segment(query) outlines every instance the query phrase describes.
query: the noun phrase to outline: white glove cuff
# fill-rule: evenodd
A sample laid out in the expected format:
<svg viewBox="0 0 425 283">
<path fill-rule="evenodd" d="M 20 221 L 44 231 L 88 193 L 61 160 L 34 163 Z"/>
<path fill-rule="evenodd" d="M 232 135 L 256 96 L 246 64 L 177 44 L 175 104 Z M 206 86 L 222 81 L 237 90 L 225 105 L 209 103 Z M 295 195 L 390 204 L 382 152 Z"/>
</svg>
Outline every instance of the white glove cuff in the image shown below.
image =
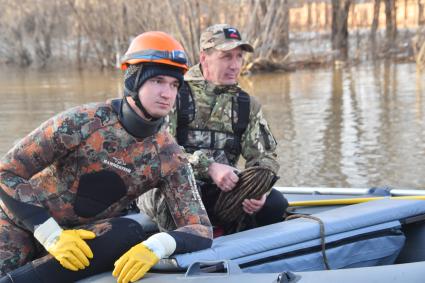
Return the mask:
<svg viewBox="0 0 425 283">
<path fill-rule="evenodd" d="M 170 256 L 176 249 L 176 242 L 174 238 L 168 234 L 164 232 L 163 232 L 153 235 L 146 240 L 141 243 L 143 244 L 147 247 L 161 259 Z"/>
<path fill-rule="evenodd" d="M 51 217 L 48 220 L 41 224 L 37 226 L 34 232 L 34 237 L 47 249 L 56 242 L 60 235 L 63 230 L 62 229 L 55 220 Z"/>
</svg>

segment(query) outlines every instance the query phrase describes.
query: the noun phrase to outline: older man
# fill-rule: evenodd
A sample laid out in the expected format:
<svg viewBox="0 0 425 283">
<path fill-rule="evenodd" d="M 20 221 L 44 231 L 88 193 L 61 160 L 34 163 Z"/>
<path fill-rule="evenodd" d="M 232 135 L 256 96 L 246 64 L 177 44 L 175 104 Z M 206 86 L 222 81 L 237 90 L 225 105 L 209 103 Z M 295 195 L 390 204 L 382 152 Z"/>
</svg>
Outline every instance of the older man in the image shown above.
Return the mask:
<svg viewBox="0 0 425 283">
<path fill-rule="evenodd" d="M 260 166 L 268 168 L 276 174 L 279 168 L 276 152 L 276 142 L 261 109 L 260 103 L 241 89 L 237 82 L 242 67 L 244 52 L 253 52 L 253 47 L 241 38 L 239 31 L 235 28 L 226 24 L 218 24 L 209 27 L 201 34 L 200 43 L 200 63 L 192 67 L 185 75 L 185 86 L 180 90 L 177 100 L 175 109 L 170 116 L 169 127 L 171 133 L 190 155 L 189 159 L 194 170 L 197 181 L 200 185 L 202 198 L 211 221 L 216 225 L 227 225 L 215 217 L 214 207 L 221 192 L 228 192 L 234 189 L 239 179 L 236 165 L 241 155 L 246 161 L 245 167 Z M 257 199 L 244 199 L 241 204 L 246 214 L 252 215 L 257 225 L 264 225 L 282 221 L 288 201 L 277 191 L 272 189 Z M 153 190 L 140 198 L 139 207 L 156 221 L 162 229 L 168 229 L 174 226 L 172 220 L 168 215 L 166 203 L 162 199 L 161 193 Z"/>
</svg>

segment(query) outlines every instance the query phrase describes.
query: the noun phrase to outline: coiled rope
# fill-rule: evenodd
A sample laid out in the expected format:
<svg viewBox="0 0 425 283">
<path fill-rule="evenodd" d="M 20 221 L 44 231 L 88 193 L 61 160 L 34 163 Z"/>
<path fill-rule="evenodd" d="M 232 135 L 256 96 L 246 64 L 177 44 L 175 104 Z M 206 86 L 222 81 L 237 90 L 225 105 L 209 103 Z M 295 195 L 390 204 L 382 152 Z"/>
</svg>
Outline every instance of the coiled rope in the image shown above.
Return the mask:
<svg viewBox="0 0 425 283">
<path fill-rule="evenodd" d="M 255 226 L 255 219 L 250 215 L 244 212 L 242 202 L 246 199 L 260 199 L 262 195 L 270 191 L 277 179 L 276 175 L 273 171 L 266 167 L 260 166 L 255 166 L 246 169 L 239 173 L 239 180 L 234 189 L 228 192 L 221 191 L 217 201 L 214 207 L 214 213 L 217 219 L 222 225 L 227 234 L 241 231 L 248 226 Z"/>
</svg>

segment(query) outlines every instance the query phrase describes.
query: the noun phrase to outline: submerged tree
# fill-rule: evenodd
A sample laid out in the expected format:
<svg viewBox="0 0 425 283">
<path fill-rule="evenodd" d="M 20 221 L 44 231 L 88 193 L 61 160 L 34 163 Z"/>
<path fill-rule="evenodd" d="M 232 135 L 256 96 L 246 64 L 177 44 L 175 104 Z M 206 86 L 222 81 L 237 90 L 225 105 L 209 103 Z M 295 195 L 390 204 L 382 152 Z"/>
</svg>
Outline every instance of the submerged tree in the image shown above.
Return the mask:
<svg viewBox="0 0 425 283">
<path fill-rule="evenodd" d="M 251 2 L 251 16 L 247 24 L 244 29 L 248 39 L 252 40 L 255 51 L 249 58 L 251 62 L 246 69 L 251 71 L 254 70 L 282 68 L 285 60 L 289 52 L 289 0 L 257 0 Z"/>
<path fill-rule="evenodd" d="M 228 23 L 238 28 L 244 37 L 254 45 L 256 52 L 247 56 L 246 70 L 257 71 L 279 69 L 290 69 L 300 64 L 319 64 L 327 63 L 334 53 L 318 38 L 331 36 L 332 50 L 338 51 L 338 59 L 347 56 L 348 42 L 348 18 L 351 6 L 366 4 L 374 7 L 374 13 L 371 34 L 373 39 L 378 30 L 381 5 L 385 5 L 387 43 L 394 44 L 397 32 L 396 16 L 396 2 L 408 0 L 371 0 L 367 1 L 339 0 L 192 0 L 157 1 L 153 0 L 118 0 L 112 1 L 90 0 L 48 0 L 38 1 L 24 0 L 18 1 L 0 0 L 0 61 L 26 67 L 31 65 L 42 66 L 58 60 L 84 67 L 88 64 L 103 68 L 116 66 L 132 38 L 146 30 L 161 30 L 171 34 L 182 43 L 186 50 L 191 64 L 197 63 L 199 54 L 199 38 L 201 33 L 207 26 L 218 23 Z M 418 25 L 424 24 L 424 0 L 411 0 L 403 5 L 414 5 L 418 11 Z M 316 46 L 308 46 L 290 51 L 289 45 L 290 23 L 290 15 L 298 18 L 292 20 L 291 34 L 295 40 L 294 46 L 302 41 L 306 44 L 318 42 Z M 357 16 L 353 13 L 352 25 L 356 26 Z M 328 29 L 328 33 L 322 35 L 323 28 Z M 310 36 L 311 31 L 317 31 L 314 37 Z M 332 21 L 329 35 L 329 23 L 332 17 Z M 369 13 L 363 13 L 368 20 Z"/>
<path fill-rule="evenodd" d="M 331 35 L 332 45 L 333 50 L 338 50 L 340 57 L 344 58 L 347 56 L 348 46 L 348 16 L 349 10 L 352 0 L 332 0 L 332 31 Z"/>
<path fill-rule="evenodd" d="M 391 47 L 395 42 L 396 37 L 397 33 L 396 8 L 396 4 L 395 0 L 385 0 L 385 4 L 386 24 L 386 35 L 388 46 L 389 47 Z"/>
<path fill-rule="evenodd" d="M 376 36 L 376 34 L 379 24 L 379 16 L 380 12 L 381 0 L 374 0 L 373 19 L 371 29 L 371 39 L 374 40 L 375 40 Z"/>
<path fill-rule="evenodd" d="M 417 0 L 418 2 L 417 6 L 418 8 L 418 25 L 421 26 L 425 23 L 424 14 L 424 5 L 423 0 Z"/>
</svg>

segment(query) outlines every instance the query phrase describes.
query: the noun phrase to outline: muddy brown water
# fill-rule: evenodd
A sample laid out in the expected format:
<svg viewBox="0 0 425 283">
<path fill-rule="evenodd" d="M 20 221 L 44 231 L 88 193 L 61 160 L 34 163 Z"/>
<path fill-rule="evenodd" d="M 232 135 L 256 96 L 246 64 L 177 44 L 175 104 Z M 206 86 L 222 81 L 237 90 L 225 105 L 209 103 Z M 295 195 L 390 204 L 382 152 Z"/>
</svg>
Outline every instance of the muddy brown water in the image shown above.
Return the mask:
<svg viewBox="0 0 425 283">
<path fill-rule="evenodd" d="M 386 186 L 398 188 L 425 188 L 425 126 L 424 122 L 425 108 L 424 74 L 417 71 L 415 64 L 392 64 L 382 62 L 349 67 L 339 66 L 331 68 L 298 71 L 291 73 L 270 73 L 241 78 L 241 83 L 247 91 L 256 96 L 262 103 L 278 144 L 279 161 L 281 165 L 279 186 L 359 187 Z M 70 107 L 88 102 L 101 101 L 122 95 L 121 72 L 73 71 L 23 71 L 1 69 L 0 74 L 0 154 L 4 155 L 15 142 L 53 115 Z"/>
</svg>

